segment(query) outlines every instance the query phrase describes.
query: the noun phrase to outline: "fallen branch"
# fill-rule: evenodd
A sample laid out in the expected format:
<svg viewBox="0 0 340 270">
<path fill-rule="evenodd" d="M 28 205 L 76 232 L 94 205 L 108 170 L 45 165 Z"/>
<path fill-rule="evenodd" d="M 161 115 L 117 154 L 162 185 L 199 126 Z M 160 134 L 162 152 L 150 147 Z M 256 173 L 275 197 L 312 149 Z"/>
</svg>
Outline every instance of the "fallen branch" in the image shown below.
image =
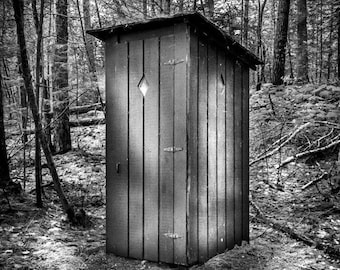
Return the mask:
<svg viewBox="0 0 340 270">
<path fill-rule="evenodd" d="M 321 152 L 329 149 L 340 144 L 340 140 L 335 140 L 337 141 L 334 141 L 328 145 L 316 149 L 310 150 L 296 154 L 296 155 L 289 157 L 281 163 L 278 167 L 279 168 L 280 168 L 294 161 L 295 160 L 300 159 L 309 155 Z"/>
<path fill-rule="evenodd" d="M 75 121 L 71 121 L 69 122 L 70 126 L 71 127 L 88 126 L 92 125 L 105 124 L 105 118 L 86 118 L 84 119 L 80 119 Z"/>
<path fill-rule="evenodd" d="M 256 163 L 262 160 L 271 156 L 277 152 L 290 141 L 295 137 L 297 133 L 298 133 L 303 129 L 307 127 L 312 124 L 309 122 L 302 125 L 298 128 L 282 143 L 277 147 L 268 153 L 263 156 L 260 156 L 256 158 L 256 159 L 251 162 L 250 162 L 249 166 L 251 166 Z"/>
<path fill-rule="evenodd" d="M 102 104 L 100 103 L 96 103 L 94 104 L 86 105 L 82 106 L 78 106 L 70 107 L 69 112 L 70 114 L 74 114 L 79 113 L 79 114 L 86 113 L 92 110 L 96 110 L 101 111 L 103 110 Z"/>
<path fill-rule="evenodd" d="M 301 189 L 304 190 L 310 187 L 311 186 L 312 186 L 324 179 L 326 179 L 328 177 L 328 173 L 326 172 L 324 173 L 319 177 L 318 178 L 311 181 L 303 186 Z"/>
<path fill-rule="evenodd" d="M 41 188 L 43 188 L 53 186 L 54 183 L 52 182 L 54 181 L 47 183 L 41 186 Z M 31 190 L 27 193 L 31 194 L 35 192 L 36 190 L 36 188 L 35 188 Z"/>
<path fill-rule="evenodd" d="M 285 225 L 281 224 L 276 221 L 265 216 L 259 208 L 255 205 L 257 207 L 254 207 L 253 201 L 251 204 L 254 208 L 256 213 L 256 214 L 255 218 L 259 221 L 267 225 L 268 225 L 278 231 L 282 232 L 286 234 L 293 239 L 300 241 L 309 246 L 312 246 L 319 250 L 321 250 L 330 256 L 336 259 L 340 259 L 340 250 L 331 246 L 314 241 L 307 236 L 300 234 L 296 232 L 291 228 Z"/>
</svg>

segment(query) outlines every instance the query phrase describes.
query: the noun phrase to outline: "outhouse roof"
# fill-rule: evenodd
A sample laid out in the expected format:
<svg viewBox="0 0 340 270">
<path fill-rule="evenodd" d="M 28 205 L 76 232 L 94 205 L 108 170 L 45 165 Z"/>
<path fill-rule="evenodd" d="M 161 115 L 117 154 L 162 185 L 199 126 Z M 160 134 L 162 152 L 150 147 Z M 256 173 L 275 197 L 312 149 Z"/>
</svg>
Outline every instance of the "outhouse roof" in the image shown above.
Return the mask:
<svg viewBox="0 0 340 270">
<path fill-rule="evenodd" d="M 224 31 L 211 21 L 199 13 L 195 12 L 193 13 L 183 13 L 170 16 L 160 17 L 126 24 L 116 25 L 108 27 L 90 30 L 87 30 L 87 33 L 92 35 L 99 39 L 104 41 L 112 36 L 136 31 L 143 31 L 173 25 L 171 24 L 184 22 L 194 26 L 201 31 L 213 36 L 214 39 L 228 50 L 232 55 L 251 67 L 249 68 L 255 69 L 255 66 L 263 63 L 257 56 L 239 43 Z"/>
</svg>

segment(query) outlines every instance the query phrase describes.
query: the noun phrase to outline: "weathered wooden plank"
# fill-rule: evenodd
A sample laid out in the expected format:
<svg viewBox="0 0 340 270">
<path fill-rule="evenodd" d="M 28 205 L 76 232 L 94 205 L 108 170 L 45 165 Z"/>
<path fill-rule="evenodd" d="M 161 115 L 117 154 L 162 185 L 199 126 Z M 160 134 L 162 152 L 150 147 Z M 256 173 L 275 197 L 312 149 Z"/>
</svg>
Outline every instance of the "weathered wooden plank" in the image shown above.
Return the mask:
<svg viewBox="0 0 340 270">
<path fill-rule="evenodd" d="M 226 167 L 226 128 L 225 124 L 226 114 L 226 90 L 225 57 L 225 53 L 219 49 L 218 56 L 217 79 L 218 82 L 217 87 L 217 212 L 218 218 L 217 222 L 218 230 L 218 251 L 219 253 L 223 252 L 226 248 L 226 243 L 225 234 L 226 230 L 225 226 L 226 218 Z"/>
<path fill-rule="evenodd" d="M 180 237 L 174 240 L 174 264 L 187 264 L 186 245 L 187 245 L 186 218 L 186 201 L 187 159 L 187 140 L 186 115 L 187 111 L 186 104 L 186 98 L 187 78 L 186 74 L 187 70 L 187 52 L 188 48 L 187 39 L 187 30 L 186 25 L 181 24 L 179 25 L 175 25 L 175 58 L 178 63 L 174 67 L 174 116 L 174 146 L 182 148 L 184 150 L 174 153 L 174 232 Z"/>
<path fill-rule="evenodd" d="M 107 118 L 108 124 L 106 130 L 106 154 L 107 158 L 106 167 L 106 199 L 106 223 L 107 251 L 122 256 L 128 256 L 128 166 L 127 162 L 128 158 L 128 147 L 127 143 L 128 129 L 128 85 L 127 81 L 128 75 L 127 48 L 127 44 L 125 43 L 115 45 L 109 41 L 106 44 L 106 86 L 107 108 Z"/>
<path fill-rule="evenodd" d="M 143 95 L 137 86 L 143 75 L 143 40 L 129 42 L 129 148 L 129 228 L 129 256 L 133 258 L 143 258 L 143 184 Z"/>
<path fill-rule="evenodd" d="M 173 102 L 174 98 L 173 94 L 174 90 L 174 67 L 168 63 L 174 59 L 174 36 L 166 36 L 160 38 L 160 200 L 159 249 L 159 257 L 160 261 L 168 263 L 173 263 L 174 259 L 174 249 L 173 239 L 170 237 L 173 232 L 174 226 L 174 203 L 173 199 L 174 197 L 173 182 L 174 174 L 173 170 L 174 164 L 174 154 L 163 150 L 174 145 L 173 131 L 174 115 L 174 106 Z"/>
<path fill-rule="evenodd" d="M 242 155 L 243 153 L 242 162 L 242 193 L 243 197 L 242 208 L 242 216 L 243 214 L 242 221 L 243 227 L 242 240 L 249 241 L 249 69 L 247 66 L 243 66 L 242 69 L 242 119 Z"/>
<path fill-rule="evenodd" d="M 198 144 L 198 96 L 197 92 L 198 88 L 198 40 L 192 31 L 190 34 L 190 49 L 189 68 L 190 72 L 189 91 L 187 99 L 187 108 L 189 109 L 188 138 L 189 136 L 188 145 L 188 164 L 189 162 L 188 171 L 188 185 L 187 189 L 189 198 L 188 221 L 188 264 L 192 264 L 198 262 L 198 207 L 197 209 L 198 201 L 197 179 L 198 165 L 198 154 L 197 150 Z"/>
<path fill-rule="evenodd" d="M 227 248 L 230 249 L 234 247 L 235 241 L 235 215 L 234 188 L 234 155 L 235 151 L 234 146 L 234 138 L 235 140 L 234 131 L 234 63 L 229 57 L 226 60 L 226 240 Z"/>
<path fill-rule="evenodd" d="M 159 207 L 158 203 L 159 199 L 159 187 L 158 174 L 159 170 L 158 163 L 159 137 L 159 83 L 159 49 L 158 38 L 153 38 L 151 39 L 146 39 L 144 43 L 144 70 L 145 78 L 148 82 L 149 88 L 145 96 L 144 103 L 144 111 L 145 115 L 144 124 L 144 259 L 152 261 L 158 261 L 158 221 Z"/>
<path fill-rule="evenodd" d="M 242 68 L 240 63 L 236 62 L 235 67 L 235 90 L 234 109 L 235 113 L 234 118 L 234 130 L 235 138 L 234 142 L 235 146 L 235 152 L 234 156 L 235 162 L 235 183 L 234 181 L 235 189 L 234 191 L 235 193 L 235 243 L 240 245 L 242 241 L 242 124 Z"/>
<path fill-rule="evenodd" d="M 207 186 L 208 160 L 207 159 L 208 155 L 207 120 L 207 101 L 208 97 L 207 88 L 207 44 L 199 42 L 199 78 L 198 101 L 198 234 L 199 256 L 199 261 L 204 262 L 208 257 L 208 240 L 207 236 L 208 232 L 208 214 L 207 203 L 208 199 Z"/>
<path fill-rule="evenodd" d="M 161 29 L 149 29 L 141 31 L 135 31 L 123 33 L 120 34 L 119 37 L 120 42 L 128 42 L 132 40 L 142 40 L 155 38 L 159 38 L 160 36 L 164 36 L 173 35 L 174 31 L 174 28 L 171 24 L 170 26 L 166 26 Z"/>
<path fill-rule="evenodd" d="M 217 105 L 217 97 L 216 93 L 217 89 L 217 54 L 216 47 L 209 45 L 208 48 L 208 107 L 208 258 L 215 256 L 217 253 L 217 186 L 216 177 L 217 179 L 217 148 L 216 150 L 217 144 L 217 111 L 216 113 Z"/>
</svg>

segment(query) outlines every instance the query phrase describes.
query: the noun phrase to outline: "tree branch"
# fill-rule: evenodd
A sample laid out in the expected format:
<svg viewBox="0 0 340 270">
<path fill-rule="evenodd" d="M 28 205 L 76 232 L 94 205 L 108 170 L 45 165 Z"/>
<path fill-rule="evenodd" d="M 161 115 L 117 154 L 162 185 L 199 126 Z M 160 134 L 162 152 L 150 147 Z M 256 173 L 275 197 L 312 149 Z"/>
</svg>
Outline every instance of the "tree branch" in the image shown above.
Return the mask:
<svg viewBox="0 0 340 270">
<path fill-rule="evenodd" d="M 340 140 L 335 140 L 337 141 L 334 141 L 328 145 L 326 145 L 326 146 L 311 150 L 296 154 L 296 155 L 289 157 L 280 164 L 278 168 L 280 168 L 294 161 L 295 160 L 305 157 L 309 155 L 324 151 L 329 149 L 340 144 Z"/>
<path fill-rule="evenodd" d="M 251 166 L 256 163 L 262 160 L 271 156 L 277 152 L 290 141 L 295 137 L 297 133 L 298 133 L 303 129 L 311 125 L 311 122 L 309 122 L 304 124 L 298 128 L 289 136 L 287 140 L 286 140 L 277 147 L 268 153 L 263 156 L 257 157 L 254 161 L 250 162 L 249 166 Z"/>
</svg>

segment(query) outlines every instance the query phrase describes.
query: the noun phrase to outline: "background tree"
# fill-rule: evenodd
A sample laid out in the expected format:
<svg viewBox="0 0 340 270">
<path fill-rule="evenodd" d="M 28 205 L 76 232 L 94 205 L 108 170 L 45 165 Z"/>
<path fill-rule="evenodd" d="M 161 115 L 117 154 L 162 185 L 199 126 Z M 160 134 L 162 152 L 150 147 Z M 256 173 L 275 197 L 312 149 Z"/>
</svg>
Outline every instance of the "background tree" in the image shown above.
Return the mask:
<svg viewBox="0 0 340 270">
<path fill-rule="evenodd" d="M 337 37 L 338 49 L 337 62 L 338 76 L 338 80 L 340 80 L 340 7 L 338 7 L 337 10 Z"/>
<path fill-rule="evenodd" d="M 207 0 L 208 12 L 208 16 L 209 18 L 213 18 L 214 16 L 214 10 L 215 12 L 214 4 L 214 0 Z"/>
<path fill-rule="evenodd" d="M 54 106 L 54 119 L 53 142 L 53 151 L 56 153 L 64 153 L 71 150 L 71 136 L 69 122 L 69 111 L 68 66 L 68 0 L 57 0 L 56 5 L 56 39 L 54 60 L 53 69 L 53 88 L 55 101 Z"/>
<path fill-rule="evenodd" d="M 308 61 L 307 38 L 307 5 L 306 0 L 298 0 L 297 3 L 297 41 L 298 39 L 297 46 L 297 80 L 303 83 L 308 81 Z"/>
<path fill-rule="evenodd" d="M 36 47 L 36 61 L 35 66 L 36 64 L 35 77 L 35 88 L 36 102 L 38 106 L 38 112 L 41 117 L 41 112 L 40 85 L 42 85 L 44 81 L 43 77 L 43 73 L 41 60 L 42 54 L 42 45 L 43 29 L 44 7 L 44 0 L 41 0 L 40 5 L 40 14 L 38 14 L 36 0 L 32 0 L 32 6 L 33 14 L 35 25 L 37 38 Z M 43 207 L 42 200 L 42 191 L 41 187 L 42 179 L 41 153 L 40 142 L 37 129 L 35 132 L 35 146 L 36 144 L 35 153 L 35 161 L 36 195 L 36 202 L 38 207 Z"/>
<path fill-rule="evenodd" d="M 262 31 L 263 23 L 264 11 L 266 6 L 267 0 L 264 0 L 262 3 L 261 0 L 258 0 L 258 10 L 256 34 L 256 55 L 265 62 L 266 62 L 266 58 L 265 49 L 262 39 Z M 259 90 L 261 83 L 265 81 L 264 68 L 263 66 L 259 66 L 257 69 L 257 73 L 256 75 L 257 79 L 256 81 L 257 89 Z"/>
<path fill-rule="evenodd" d="M 249 0 L 244 0 L 243 14 L 242 37 L 242 46 L 243 44 L 246 48 L 248 46 L 248 42 L 249 20 Z"/>
<path fill-rule="evenodd" d="M 5 137 L 4 121 L 3 100 L 3 92 L 2 81 L 1 68 L 0 70 L 0 165 L 1 163 L 0 170 L 0 187 L 4 188 L 3 187 L 7 186 L 10 181 L 9 168 L 7 156 L 6 139 L 5 141 L 6 135 Z"/>
<path fill-rule="evenodd" d="M 274 44 L 273 64 L 272 83 L 275 85 L 279 85 L 283 83 L 283 79 L 285 72 L 285 59 L 287 39 L 288 25 L 289 12 L 290 6 L 290 0 L 280 0 L 277 15 L 277 20 L 275 33 Z"/>
<path fill-rule="evenodd" d="M 171 0 L 164 0 L 164 4 L 163 9 L 164 14 L 165 14 L 169 15 L 171 10 Z"/>
<path fill-rule="evenodd" d="M 59 178 L 50 149 L 49 150 L 48 142 L 45 135 L 39 115 L 36 100 L 32 83 L 31 70 L 28 59 L 26 41 L 24 29 L 23 8 L 23 0 L 12 0 L 15 15 L 15 19 L 17 27 L 17 37 L 20 50 L 21 59 L 22 67 L 22 74 L 26 89 L 35 125 L 47 162 L 53 181 L 54 187 L 61 201 L 63 208 L 69 219 L 72 223 L 76 224 L 77 222 L 75 215 L 74 209 L 69 203 L 61 187 Z"/>
</svg>

